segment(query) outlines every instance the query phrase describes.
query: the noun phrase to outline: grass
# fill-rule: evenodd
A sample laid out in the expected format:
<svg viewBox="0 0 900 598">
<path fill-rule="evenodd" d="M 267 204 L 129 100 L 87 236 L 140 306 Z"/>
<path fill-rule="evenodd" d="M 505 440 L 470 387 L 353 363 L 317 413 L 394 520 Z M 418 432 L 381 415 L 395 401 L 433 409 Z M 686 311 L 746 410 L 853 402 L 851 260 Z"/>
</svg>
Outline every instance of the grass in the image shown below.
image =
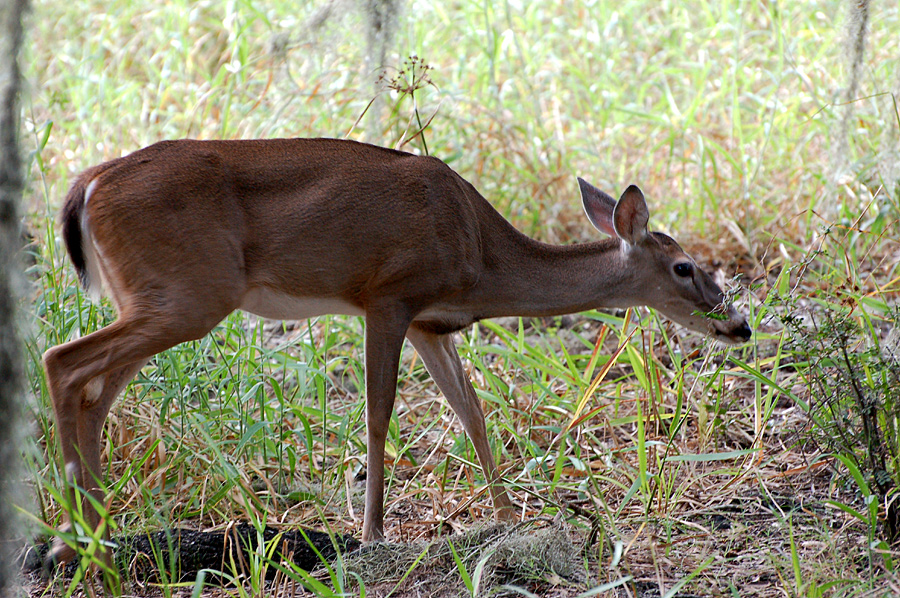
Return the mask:
<svg viewBox="0 0 900 598">
<path fill-rule="evenodd" d="M 798 306 L 827 314 L 840 304 L 883 344 L 895 323 L 898 294 L 898 196 L 897 6 L 874 6 L 858 97 L 846 102 L 845 2 L 769 3 L 736 0 L 704 4 L 626 1 L 617 3 L 411 2 L 402 15 L 385 80 L 405 81 L 398 70 L 407 56 L 420 56 L 431 82 L 410 93 L 386 88 L 378 120 L 361 118 L 376 93 L 356 5 L 346 0 L 327 13 L 321 4 L 210 2 L 45 1 L 34 7 L 26 72 L 32 85 L 23 116 L 23 145 L 30 154 L 26 226 L 32 237 L 28 309 L 34 316 L 28 346 L 36 442 L 27 452 L 38 518 L 55 527 L 63 514 L 56 490 L 65 485 L 39 356 L 46 348 L 100 327 L 115 317 L 108 303 L 90 304 L 79 290 L 54 226 L 56 209 L 75 172 L 167 137 L 346 136 L 393 145 L 427 122 L 427 151 L 451 164 L 520 229 L 551 243 L 593 239 L 577 201 L 576 174 L 615 194 L 636 181 L 649 197 L 654 228 L 670 232 L 706 266 L 738 278 L 736 298 L 758 331 L 748 347 L 726 350 L 686 335 L 642 309 L 622 318 L 597 312 L 543 321 L 482 322 L 460 336 L 460 349 L 488 415 L 489 438 L 524 517 L 564 518 L 583 549 L 586 582 L 553 595 L 569 595 L 624 583 L 637 592 L 743 595 L 890 595 L 900 584 L 862 480 L 806 437 L 809 372 L 790 350 L 781 321 Z M 112 525 L 125 533 L 178 525 L 211 529 L 239 519 L 359 532 L 365 449 L 361 320 L 332 317 L 284 325 L 234 313 L 205 338 L 164 352 L 150 363 L 112 409 L 104 448 Z M 425 541 L 489 518 L 490 506 L 472 448 L 411 349 L 403 357 L 397 405 L 388 438 L 388 536 L 395 541 Z M 292 579 L 315 595 L 364 592 L 353 576 L 338 565 L 314 582 L 297 572 Z M 474 589 L 476 563 L 459 554 L 453 567 Z M 834 147 L 841 122 L 851 122 L 846 145 Z M 70 582 L 56 578 L 48 592 L 63 595 Z M 240 592 L 261 596 L 261 583 L 249 580 Z M 546 578 L 532 581 L 529 591 L 551 592 Z M 404 149 L 424 152 L 423 138 L 413 138 Z M 46 584 L 34 581 L 29 591 L 40 596 Z M 606 365 L 603 381 L 587 392 Z"/>
</svg>

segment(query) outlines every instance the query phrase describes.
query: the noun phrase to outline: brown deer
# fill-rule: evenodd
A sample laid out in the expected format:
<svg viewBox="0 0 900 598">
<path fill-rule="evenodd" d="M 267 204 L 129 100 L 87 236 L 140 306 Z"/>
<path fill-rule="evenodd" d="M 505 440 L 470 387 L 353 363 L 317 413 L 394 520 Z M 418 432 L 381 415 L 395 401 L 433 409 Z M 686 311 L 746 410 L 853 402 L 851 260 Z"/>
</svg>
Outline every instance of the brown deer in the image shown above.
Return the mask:
<svg viewBox="0 0 900 598">
<path fill-rule="evenodd" d="M 668 235 L 647 230 L 649 212 L 639 188 L 630 185 L 618 201 L 579 178 L 585 213 L 596 228 L 612 238 L 564 247 L 545 244 L 517 232 L 469 183 L 440 160 L 345 140 L 319 139 L 233 141 L 165 141 L 86 170 L 75 180 L 62 208 L 62 232 L 71 259 L 85 289 L 97 297 L 102 285 L 118 310 L 118 320 L 99 331 L 48 350 L 43 358 L 66 470 L 72 482 L 102 500 L 100 432 L 114 399 L 152 356 L 179 343 L 200 338 L 236 308 L 273 319 L 302 319 L 325 314 L 365 315 L 367 470 L 363 541 L 383 539 L 384 452 L 404 338 L 409 339 L 469 435 L 489 486 L 497 517 L 513 517 L 512 503 L 502 485 L 487 438 L 483 412 L 456 350 L 452 334 L 486 317 L 566 314 L 601 307 L 651 306 L 681 325 L 732 344 L 748 340 L 752 333 L 744 317 L 726 302 L 722 291 Z M 75 552 L 57 540 L 50 560 L 69 560 Z M 86 503 L 87 521 L 97 526 L 100 516 Z"/>
</svg>

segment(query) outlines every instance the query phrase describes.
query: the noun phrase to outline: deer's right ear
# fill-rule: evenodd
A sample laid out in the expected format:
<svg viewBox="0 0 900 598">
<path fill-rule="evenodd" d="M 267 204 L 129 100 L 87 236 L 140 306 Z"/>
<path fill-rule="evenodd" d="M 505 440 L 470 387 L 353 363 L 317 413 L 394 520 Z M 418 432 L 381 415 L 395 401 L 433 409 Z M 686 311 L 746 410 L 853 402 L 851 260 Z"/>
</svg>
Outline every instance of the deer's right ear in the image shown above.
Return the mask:
<svg viewBox="0 0 900 598">
<path fill-rule="evenodd" d="M 613 216 L 616 206 L 616 202 L 613 198 L 586 181 L 580 177 L 577 177 L 582 197 L 583 205 L 586 214 L 591 222 L 599 231 L 611 236 L 617 236 L 613 222 Z"/>
<path fill-rule="evenodd" d="M 616 205 L 613 218 L 614 227 L 618 236 L 631 245 L 637 244 L 649 234 L 647 228 L 649 217 L 649 212 L 642 191 L 635 185 L 630 185 L 622 195 Z"/>
</svg>

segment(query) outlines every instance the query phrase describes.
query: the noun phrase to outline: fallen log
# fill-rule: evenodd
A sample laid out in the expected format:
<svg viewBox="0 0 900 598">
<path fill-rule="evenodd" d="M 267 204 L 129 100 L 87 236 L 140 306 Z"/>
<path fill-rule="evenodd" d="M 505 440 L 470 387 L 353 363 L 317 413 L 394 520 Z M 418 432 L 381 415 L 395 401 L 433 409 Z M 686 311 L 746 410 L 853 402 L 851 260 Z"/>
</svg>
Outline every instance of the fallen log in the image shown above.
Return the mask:
<svg viewBox="0 0 900 598">
<path fill-rule="evenodd" d="M 337 555 L 356 550 L 360 545 L 359 541 L 348 535 L 334 535 L 310 529 L 281 530 L 266 526 L 261 534 L 249 523 L 238 523 L 220 531 L 206 532 L 181 528 L 167 529 L 144 534 L 114 538 L 114 559 L 119 569 L 127 578 L 137 582 L 192 581 L 200 571 L 207 571 L 206 578 L 209 583 L 224 583 L 231 577 L 245 577 L 259 572 L 264 564 L 267 579 L 271 579 L 278 573 L 275 564 L 291 563 L 302 570 L 310 571 L 320 564 L 332 562 Z M 49 543 L 31 548 L 23 559 L 23 572 L 31 574 L 42 570 L 44 559 L 49 550 Z M 80 563 L 76 559 L 66 564 L 64 575 L 72 577 Z"/>
</svg>

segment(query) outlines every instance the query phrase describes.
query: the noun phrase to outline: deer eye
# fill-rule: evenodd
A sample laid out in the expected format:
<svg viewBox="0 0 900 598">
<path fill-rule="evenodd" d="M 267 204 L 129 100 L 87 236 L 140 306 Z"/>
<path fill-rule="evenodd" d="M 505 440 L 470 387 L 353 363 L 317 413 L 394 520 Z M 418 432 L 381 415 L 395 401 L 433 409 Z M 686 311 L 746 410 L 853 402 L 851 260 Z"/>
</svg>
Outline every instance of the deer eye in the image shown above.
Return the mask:
<svg viewBox="0 0 900 598">
<path fill-rule="evenodd" d="M 692 272 L 692 267 L 690 263 L 681 262 L 675 265 L 674 270 L 675 274 L 681 277 L 687 277 L 691 276 Z"/>
</svg>

